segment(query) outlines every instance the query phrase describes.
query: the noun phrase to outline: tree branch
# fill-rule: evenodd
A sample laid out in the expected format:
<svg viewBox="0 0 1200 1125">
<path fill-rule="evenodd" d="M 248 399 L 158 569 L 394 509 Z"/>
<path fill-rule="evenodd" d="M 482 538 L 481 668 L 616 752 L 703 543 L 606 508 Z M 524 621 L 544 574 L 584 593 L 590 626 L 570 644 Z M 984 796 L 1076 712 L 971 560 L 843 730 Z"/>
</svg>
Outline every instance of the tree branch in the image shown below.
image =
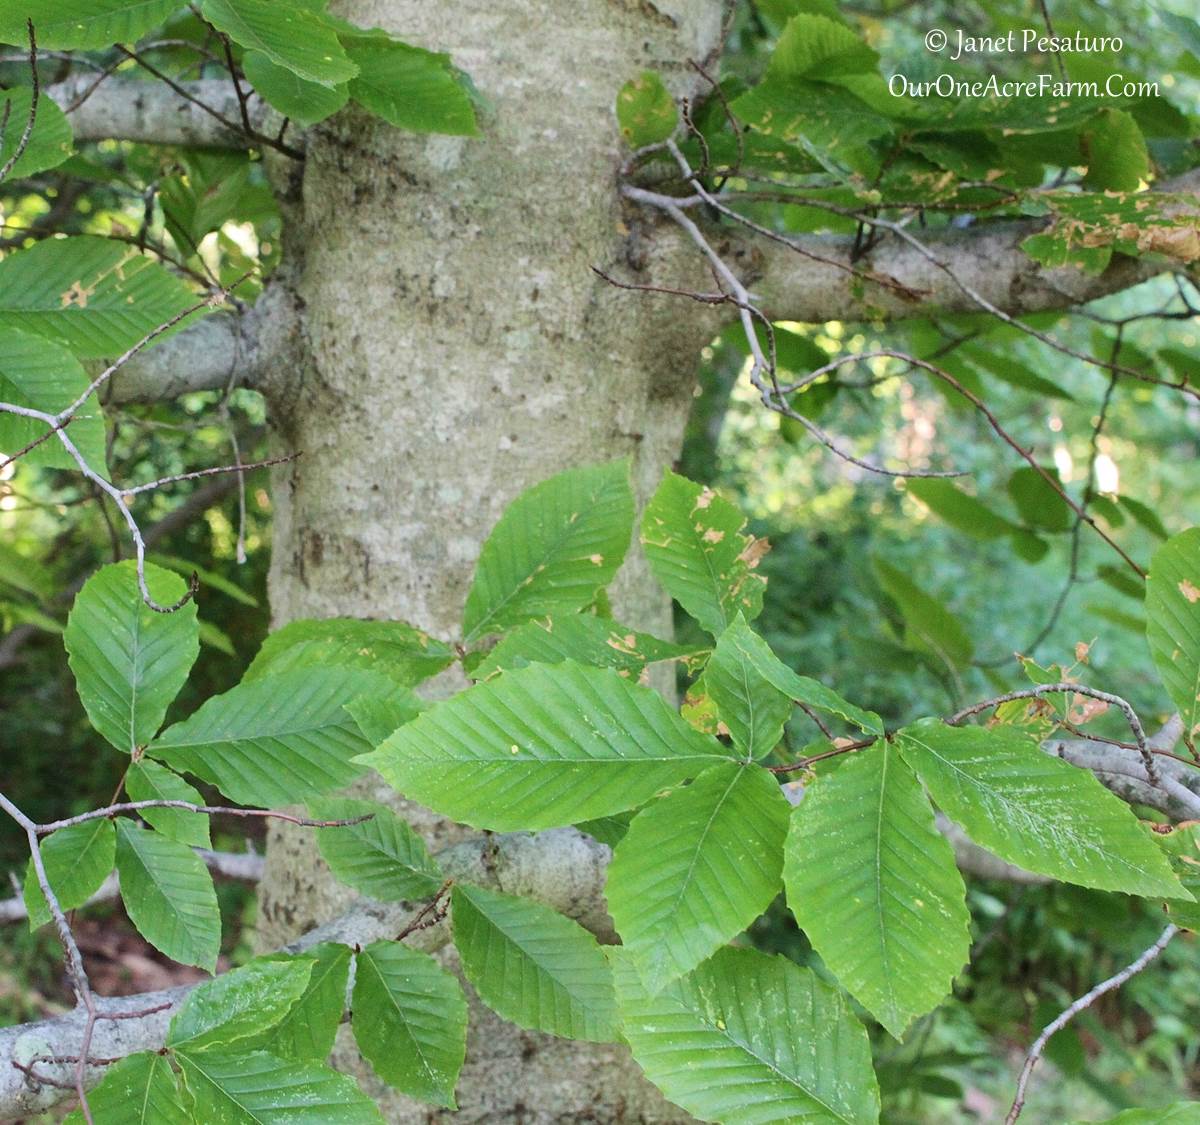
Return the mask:
<svg viewBox="0 0 1200 1125">
<path fill-rule="evenodd" d="M 205 79 L 177 84 L 194 102 L 160 83 L 129 78 L 108 77 L 98 82 L 94 74 L 78 73 L 44 91 L 69 115 L 76 141 L 121 140 L 158 144 L 246 149 L 253 143 L 240 128 L 230 128 L 200 106 L 204 105 L 230 122 L 241 122 L 241 110 L 233 84 L 225 79 Z M 259 133 L 275 115 L 256 95 L 249 100 L 247 111 L 252 125 Z"/>
<path fill-rule="evenodd" d="M 1108 268 L 1095 276 L 1074 268 L 1046 269 L 1020 249 L 1022 240 L 1046 228 L 1044 220 L 1017 220 L 921 234 L 921 240 L 944 269 L 903 240 L 887 236 L 867 255 L 854 259 L 855 240 L 849 237 L 812 235 L 772 241 L 747 230 L 725 229 L 725 240 L 713 235 L 714 244 L 725 261 L 739 268 L 743 283 L 755 293 L 757 305 L 768 318 L 818 323 L 830 320 L 893 319 L 942 313 L 982 311 L 980 304 L 955 281 L 955 277 L 985 300 L 1010 316 L 1073 307 L 1129 288 L 1158 275 L 1183 268 L 1177 261 L 1149 256 L 1135 259 L 1116 254 Z M 1163 192 L 1200 195 L 1200 169 L 1160 185 Z"/>
<path fill-rule="evenodd" d="M 212 872 L 225 878 L 246 882 L 255 883 L 261 880 L 265 862 L 264 857 L 251 852 L 241 853 L 217 852 L 198 848 L 194 850 Z M 27 920 L 28 915 L 23 896 L 17 895 L 5 900 L 0 900 L 0 924 L 11 923 Z M 115 899 L 119 894 L 119 881 L 115 872 L 110 875 L 96 892 L 80 908 Z"/>
<path fill-rule="evenodd" d="M 116 404 L 140 403 L 164 401 L 190 392 L 260 386 L 274 369 L 287 367 L 297 339 L 298 321 L 293 303 L 282 287 L 269 283 L 252 307 L 241 313 L 216 312 L 136 355 L 115 371 L 107 383 L 105 402 Z"/>
<path fill-rule="evenodd" d="M 573 829 L 557 829 L 533 835 L 520 833 L 472 839 L 443 850 L 437 857 L 446 876 L 535 899 L 579 921 L 603 940 L 613 940 L 611 923 L 604 908 L 603 890 L 610 849 Z M 58 1103 L 73 1092 L 51 1084 L 73 1079 L 75 1063 L 38 1062 L 37 1072 L 49 1081 L 37 1084 L 22 1070 L 34 1057 L 53 1056 L 67 1058 L 79 1055 L 88 1013 L 78 1010 L 62 1016 L 0 1030 L 0 1120 L 33 1115 Z M 193 986 L 96 1001 L 100 1017 L 95 1023 L 89 1050 L 92 1057 L 117 1059 L 141 1050 L 155 1050 L 163 1046 L 169 1021 Z M 283 949 L 296 954 L 324 941 L 363 945 L 397 937 L 426 906 L 421 903 L 381 903 L 361 898 L 338 918 L 309 932 Z M 412 947 L 431 952 L 450 941 L 449 925 L 444 920 L 413 932 L 404 939 Z M 104 1067 L 88 1067 L 84 1078 L 90 1087 L 103 1076 Z"/>
</svg>

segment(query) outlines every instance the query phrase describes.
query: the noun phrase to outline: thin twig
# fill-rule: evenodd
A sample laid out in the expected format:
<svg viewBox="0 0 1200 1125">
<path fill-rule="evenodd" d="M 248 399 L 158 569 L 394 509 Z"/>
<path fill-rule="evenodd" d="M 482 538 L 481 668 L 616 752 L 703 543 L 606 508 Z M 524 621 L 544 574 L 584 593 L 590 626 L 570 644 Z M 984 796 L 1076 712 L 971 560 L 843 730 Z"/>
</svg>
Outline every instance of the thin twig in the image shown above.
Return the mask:
<svg viewBox="0 0 1200 1125">
<path fill-rule="evenodd" d="M 154 799 L 114 804 L 71 817 L 33 826 L 37 835 L 42 836 L 58 830 L 97 819 L 111 818 L 123 812 L 135 812 L 150 808 L 172 808 L 200 814 L 224 815 L 252 818 L 271 818 L 306 827 L 344 827 L 364 822 L 373 818 L 373 813 L 346 819 L 329 820 L 311 819 L 273 810 L 203 805 L 181 800 L 163 799 Z"/>
<path fill-rule="evenodd" d="M 1170 924 L 1164 930 L 1155 943 L 1143 952 L 1135 961 L 1076 1000 L 1048 1025 L 1043 1030 L 1030 1048 L 1019 1076 L 1014 1100 L 1003 1125 L 1013 1125 L 1019 1117 L 1024 1107 L 1029 1080 L 1050 1038 L 1068 1023 L 1102 996 L 1118 987 L 1143 970 L 1157 958 L 1179 931 L 1177 926 Z"/>
<path fill-rule="evenodd" d="M 32 77 L 31 102 L 23 132 L 13 153 L 0 169 L 0 182 L 4 181 L 24 154 L 30 140 L 36 119 L 40 95 L 40 88 L 37 64 L 37 49 L 34 26 L 32 20 L 27 20 L 29 48 L 29 63 Z M 11 102 L 6 100 L 5 119 L 6 123 Z"/>
</svg>

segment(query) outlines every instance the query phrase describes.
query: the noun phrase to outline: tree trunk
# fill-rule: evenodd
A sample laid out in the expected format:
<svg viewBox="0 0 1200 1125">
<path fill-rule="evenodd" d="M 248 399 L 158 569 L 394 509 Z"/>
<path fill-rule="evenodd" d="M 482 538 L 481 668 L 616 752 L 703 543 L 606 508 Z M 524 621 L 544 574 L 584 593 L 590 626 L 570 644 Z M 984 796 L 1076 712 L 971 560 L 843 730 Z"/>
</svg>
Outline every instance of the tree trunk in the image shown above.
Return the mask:
<svg viewBox="0 0 1200 1125">
<path fill-rule="evenodd" d="M 459 640 L 462 609 L 479 547 L 506 504 L 523 489 L 568 466 L 630 456 L 636 493 L 644 500 L 679 452 L 700 347 L 713 327 L 710 312 L 674 298 L 623 293 L 594 276 L 591 267 L 647 279 L 689 272 L 679 240 L 653 240 L 622 207 L 614 186 L 623 152 L 612 106 L 619 87 L 646 68 L 659 69 L 684 94 L 694 80 L 685 60 L 707 61 L 719 45 L 723 5 L 713 0 L 608 0 L 415 3 L 410 0 L 354 0 L 334 7 L 360 25 L 379 25 L 423 46 L 447 51 L 472 77 L 484 98 L 480 138 L 415 137 L 351 112 L 312 130 L 301 183 L 281 185 L 288 224 L 281 284 L 296 312 L 293 354 L 267 381 L 270 415 L 281 445 L 304 455 L 275 474 L 271 602 L 276 627 L 298 617 L 344 616 L 404 619 L 448 640 Z M 636 1075 L 623 1047 L 567 1043 L 507 1027 L 476 1006 L 459 1101 L 465 1121 L 687 1121 Z M 269 948 L 337 912 L 352 896 L 332 883 L 307 832 L 273 832 L 261 901 L 260 943 Z M 669 605 L 635 554 L 617 580 L 614 605 L 623 622 L 662 634 L 669 629 Z M 402 1098 L 386 1097 L 385 1114 L 392 1121 L 427 1121 L 441 1114 Z M 453 839 L 456 827 L 402 801 L 403 810 L 437 841 Z M 387 793 L 377 779 L 361 788 L 377 798 Z"/>
</svg>

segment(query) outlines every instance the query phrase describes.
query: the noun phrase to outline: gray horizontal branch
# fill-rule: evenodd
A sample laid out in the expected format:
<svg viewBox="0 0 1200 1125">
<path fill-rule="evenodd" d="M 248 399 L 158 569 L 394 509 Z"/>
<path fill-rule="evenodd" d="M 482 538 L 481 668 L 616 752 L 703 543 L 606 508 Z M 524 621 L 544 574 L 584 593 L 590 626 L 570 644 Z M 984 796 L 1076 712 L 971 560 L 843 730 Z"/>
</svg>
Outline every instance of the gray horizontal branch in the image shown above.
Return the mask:
<svg viewBox="0 0 1200 1125">
<path fill-rule="evenodd" d="M 280 289 L 269 285 L 252 308 L 243 313 L 217 311 L 136 354 L 113 375 L 106 389 L 106 402 L 122 404 L 164 401 L 186 393 L 240 386 L 254 387 L 289 346 L 294 334 L 294 321 L 288 301 Z"/>
<path fill-rule="evenodd" d="M 265 864 L 264 857 L 253 853 L 240 853 L 218 852 L 200 848 L 194 849 L 212 873 L 226 878 L 255 884 L 261 880 Z M 0 900 L 0 924 L 27 920 L 28 914 L 23 895 L 15 895 L 7 900 Z M 101 886 L 82 906 L 86 907 L 118 898 L 120 892 L 119 879 L 114 871 Z"/>
<path fill-rule="evenodd" d="M 853 240 L 847 237 L 811 235 L 794 239 L 804 253 L 754 234 L 730 229 L 724 244 L 716 243 L 728 262 L 736 267 L 769 318 L 815 323 L 833 320 L 894 319 L 932 314 L 982 311 L 980 304 L 951 278 L 910 244 L 885 231 L 872 252 L 852 261 Z M 1160 257 L 1132 258 L 1116 254 L 1108 268 L 1096 275 L 1073 268 L 1046 269 L 1020 249 L 1025 238 L 1046 228 L 1046 220 L 982 221 L 964 229 L 912 232 L 953 275 L 992 305 L 1013 316 L 1074 307 L 1132 287 L 1156 276 L 1184 268 L 1179 262 Z M 1199 169 L 1163 185 L 1163 190 L 1200 195 Z M 872 273 L 914 292 L 915 299 L 908 299 L 894 288 L 864 280 L 851 270 Z M 696 288 L 711 289 L 711 278 L 706 277 Z"/>
<path fill-rule="evenodd" d="M 241 112 L 231 80 L 207 79 L 178 83 L 196 102 L 187 100 L 159 81 L 109 76 L 90 93 L 86 93 L 98 79 L 94 73 L 82 72 L 46 89 L 49 96 L 68 113 L 76 141 L 121 140 L 156 144 L 246 149 L 250 145 L 244 134 L 223 124 L 195 102 L 203 103 L 234 124 L 241 122 Z M 277 117 L 256 95 L 249 96 L 250 125 L 261 131 Z"/>
</svg>

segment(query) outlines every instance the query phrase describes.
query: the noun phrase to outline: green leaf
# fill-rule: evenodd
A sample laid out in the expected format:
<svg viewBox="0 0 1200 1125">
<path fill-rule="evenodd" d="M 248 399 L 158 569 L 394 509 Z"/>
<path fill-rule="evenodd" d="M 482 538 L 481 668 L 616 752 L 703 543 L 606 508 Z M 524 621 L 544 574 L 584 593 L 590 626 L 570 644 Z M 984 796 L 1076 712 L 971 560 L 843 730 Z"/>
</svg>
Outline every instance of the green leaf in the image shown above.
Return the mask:
<svg viewBox="0 0 1200 1125">
<path fill-rule="evenodd" d="M 1164 906 L 1175 925 L 1200 932 L 1200 823 L 1190 822 L 1173 827 L 1156 824 L 1150 829 L 1153 841 L 1167 857 L 1172 869 L 1182 885 L 1192 895 L 1193 901 L 1178 899 L 1168 900 Z"/>
<path fill-rule="evenodd" d="M 464 884 L 456 884 L 452 893 L 453 932 L 465 975 L 486 1004 L 504 1018 L 525 1028 L 575 1040 L 610 1043 L 616 1039 L 616 1010 L 611 971 L 596 939 L 576 922 L 543 905 L 526 898 L 503 894 Z"/>
<path fill-rule="evenodd" d="M 769 680 L 738 642 L 743 632 L 751 632 L 740 615 L 735 624 L 722 634 L 704 670 L 704 685 L 735 745 L 750 760 L 762 758 L 780 742 L 784 727 L 792 712 L 792 699 Z"/>
<path fill-rule="evenodd" d="M 1074 396 L 1049 379 L 1044 378 L 1014 356 L 1010 348 L 993 350 L 982 345 L 969 345 L 960 350 L 962 357 L 995 378 L 1010 385 L 1048 398 L 1074 401 Z M 929 484 L 930 480 L 922 480 L 921 484 Z M 909 488 L 917 481 L 908 481 Z"/>
<path fill-rule="evenodd" d="M 787 843 L 784 876 L 789 908 L 832 974 L 898 1039 L 913 1019 L 934 1009 L 949 993 L 954 977 L 967 961 L 970 945 L 970 916 L 965 903 L 965 887 L 956 866 L 952 847 L 936 829 L 933 810 L 917 779 L 891 744 L 882 740 L 807 785 L 802 802 L 794 809 Z"/>
<path fill-rule="evenodd" d="M 193 1119 L 183 1106 L 182 1092 L 169 1060 L 156 1052 L 144 1051 L 129 1056 L 106 1068 L 101 1082 L 87 1094 L 94 1125 L 192 1125 Z M 65 1118 L 65 1125 L 84 1125 L 85 1119 L 81 1110 L 76 1109 Z"/>
<path fill-rule="evenodd" d="M 5 0 L 0 5 L 0 42 L 22 45 L 27 42 L 26 20 L 33 19 L 39 48 L 61 50 L 104 48 L 116 43 L 133 43 L 161 23 L 180 6 L 179 0 Z"/>
<path fill-rule="evenodd" d="M 1043 752 L 1027 734 L 1011 728 L 951 727 L 931 718 L 907 727 L 896 736 L 899 748 L 941 809 L 977 843 L 1026 870 L 1083 886 L 1151 897 L 1188 897 L 1128 806 L 1102 786 L 1092 774 Z"/>
<path fill-rule="evenodd" d="M 264 1052 L 225 1054 L 217 1051 L 181 1052 L 176 1054 L 192 1103 L 193 1118 L 209 1125 L 381 1125 L 383 1120 L 374 1102 L 363 1093 L 353 1079 L 320 1064 L 287 1062 Z"/>
<path fill-rule="evenodd" d="M 142 829 L 127 819 L 117 820 L 116 860 L 123 902 L 131 920 L 148 942 L 173 960 L 214 971 L 221 939 L 221 920 L 212 879 L 202 860 L 189 848 L 154 831 Z"/>
<path fill-rule="evenodd" d="M 115 834 L 111 820 L 99 818 L 57 830 L 41 841 L 40 850 L 48 882 L 62 910 L 67 911 L 82 905 L 96 892 L 113 869 L 115 852 Z M 31 858 L 28 863 L 23 892 L 31 930 L 51 920 L 50 910 L 38 882 Z"/>
<path fill-rule="evenodd" d="M 299 955 L 271 954 L 261 960 L 269 962 L 306 961 L 312 966 L 306 989 L 298 999 L 272 1027 L 239 1043 L 239 1050 L 262 1050 L 286 1060 L 320 1062 L 327 1058 L 333 1047 L 337 1030 L 344 1015 L 351 949 L 342 944 L 322 943 Z"/>
<path fill-rule="evenodd" d="M 125 788 L 130 801 L 161 800 L 180 800 L 199 805 L 207 803 L 196 789 L 169 769 L 145 757 L 131 764 L 125 776 Z M 163 835 L 189 846 L 211 848 L 209 816 L 182 809 L 166 808 L 146 808 L 139 811 L 139 815 Z"/>
<path fill-rule="evenodd" d="M 434 707 L 394 733 L 378 750 L 357 760 L 376 769 L 400 792 L 462 823 L 502 831 L 567 825 L 636 807 L 664 787 L 681 782 L 727 757 L 720 743 L 691 729 L 653 690 L 629 683 L 613 670 L 589 668 L 569 661 L 554 666 L 534 665 L 482 683 Z"/>
<path fill-rule="evenodd" d="M 686 612 L 711 633 L 718 636 L 740 613 L 751 621 L 761 610 L 766 579 L 754 571 L 765 543 L 742 534 L 745 520 L 736 508 L 713 491 L 668 471 L 647 507 L 642 522 L 641 539 L 648 562 L 657 579 Z"/>
<path fill-rule="evenodd" d="M 53 340 L 19 331 L 6 325 L 4 329 L 4 348 L 0 356 L 0 401 L 54 415 L 73 404 L 91 383 L 81 364 L 66 348 Z M 102 474 L 106 471 L 106 437 L 102 411 L 94 392 L 77 411 L 65 432 L 91 469 Z M 39 420 L 0 412 L 0 450 L 11 456 L 47 433 L 48 426 Z M 22 463 L 78 471 L 78 462 L 56 435 L 52 436 L 22 456 Z"/>
<path fill-rule="evenodd" d="M 532 663 L 557 664 L 568 659 L 581 663 L 613 668 L 636 680 L 648 663 L 685 658 L 699 651 L 693 646 L 676 645 L 627 628 L 610 619 L 586 613 L 553 616 L 521 625 L 507 633 L 471 673 L 473 679 L 486 679 L 498 672 L 524 667 Z"/>
<path fill-rule="evenodd" d="M 463 625 L 467 644 L 485 635 L 549 614 L 573 612 L 589 605 L 614 576 L 627 550 L 633 518 L 633 499 L 628 478 L 628 460 L 567 470 L 527 490 L 509 505 L 483 545 L 465 608 Z"/>
<path fill-rule="evenodd" d="M 1093 121 L 1081 134 L 1080 142 L 1088 169 L 1085 179 L 1086 186 L 1099 191 L 1136 191 L 1144 180 L 1150 177 L 1151 167 L 1145 139 L 1135 119 L 1126 111 L 1110 108 L 1101 110 Z"/>
<path fill-rule="evenodd" d="M 352 1025 L 358 1048 L 383 1080 L 409 1095 L 442 1107 L 455 1108 L 454 1089 L 465 1057 L 467 1018 L 467 1004 L 458 980 L 440 967 L 430 956 L 394 942 L 380 941 L 368 946 L 357 954 L 352 1004 Z"/>
<path fill-rule="evenodd" d="M 1033 528 L 1051 532 L 1064 532 L 1071 527 L 1072 514 L 1066 503 L 1052 485 L 1030 465 L 1014 471 L 1007 484 L 1007 489 L 1024 521 Z M 1047 469 L 1048 473 L 1057 481 L 1059 477 L 1055 469 Z"/>
<path fill-rule="evenodd" d="M 972 641 L 956 617 L 940 602 L 922 589 L 902 571 L 876 556 L 872 561 L 874 570 L 881 587 L 899 610 L 905 626 L 905 642 L 910 648 L 933 656 L 952 670 L 965 669 L 971 662 L 974 650 Z"/>
<path fill-rule="evenodd" d="M 774 1121 L 868 1125 L 879 1120 L 879 1097 L 866 1032 L 853 1017 L 841 995 L 811 972 L 782 958 L 727 946 L 693 972 L 655 995 L 644 987 L 628 954 L 618 949 L 610 950 L 625 1038 L 647 1077 L 673 1102 L 701 1119 L 732 1125 L 754 1125 Z"/>
<path fill-rule="evenodd" d="M 438 673 L 454 661 L 454 652 L 449 646 L 410 625 L 401 622 L 333 618 L 293 621 L 268 636 L 242 679 L 244 683 L 305 667 L 357 667 L 385 675 L 403 686 L 413 686 Z"/>
<path fill-rule="evenodd" d="M 40 97 L 26 147 L 7 175 L 7 179 L 21 179 L 62 164 L 73 152 L 73 135 L 69 122 L 56 102 L 47 97 Z M 4 165 L 16 151 L 29 120 L 33 90 L 25 86 L 3 91 L 0 117 L 7 113 L 7 126 L 0 141 L 0 166 Z M 0 9 L 0 22 L 4 18 Z"/>
<path fill-rule="evenodd" d="M 285 961 L 257 960 L 221 975 L 192 989 L 171 1021 L 165 1045 L 190 1052 L 223 1048 L 235 1043 L 243 1050 L 242 1040 L 253 1037 L 278 1023 L 305 992 L 315 962 L 299 958 Z"/>
<path fill-rule="evenodd" d="M 606 898 L 620 937 L 646 983 L 654 990 L 691 969 L 747 927 L 768 907 L 779 891 L 789 806 L 773 776 L 757 767 L 728 763 L 714 766 L 689 785 L 672 791 L 637 814 L 614 852 L 607 879 Z"/>
<path fill-rule="evenodd" d="M 349 95 L 366 109 L 394 126 L 415 132 L 475 136 L 478 132 L 472 99 L 464 79 L 453 66 L 448 55 L 427 51 L 399 41 L 380 37 L 343 35 L 342 39 L 349 57 L 359 70 L 349 84 Z"/>
<path fill-rule="evenodd" d="M 290 71 L 305 80 L 332 87 L 354 77 L 359 70 L 345 52 L 332 25 L 318 11 L 299 5 L 280 4 L 271 0 L 204 0 L 201 8 L 203 16 L 220 31 L 248 50 L 260 52 L 271 62 Z"/>
<path fill-rule="evenodd" d="M 1200 528 L 1191 528 L 1169 539 L 1153 556 L 1146 588 L 1147 637 L 1154 661 L 1172 702 L 1179 710 L 1187 737 L 1193 740 L 1200 730 Z"/>
<path fill-rule="evenodd" d="M 346 105 L 350 95 L 348 82 L 332 87 L 300 77 L 292 70 L 277 64 L 265 53 L 254 49 L 243 54 L 242 65 L 246 78 L 267 103 L 302 127 L 307 127 L 326 119 Z"/>
<path fill-rule="evenodd" d="M 614 849 L 627 832 L 633 815 L 627 812 L 581 822 L 575 826 L 580 831 L 590 835 L 599 842 Z"/>
<path fill-rule="evenodd" d="M 930 478 L 919 478 L 906 481 L 906 489 L 952 527 L 980 540 L 994 539 L 1008 535 L 1019 529 L 1009 521 L 996 514 L 979 500 L 965 492 L 949 480 Z"/>
<path fill-rule="evenodd" d="M 0 331 L 21 330 L 56 340 L 81 359 L 118 356 L 156 328 L 197 302 L 188 287 L 164 268 L 126 244 L 94 236 L 75 236 L 41 241 L 30 248 L 11 253 L 0 262 Z M 189 324 L 207 311 L 201 309 L 180 323 Z"/>
<path fill-rule="evenodd" d="M 363 771 L 354 758 L 371 747 L 345 706 L 358 697 L 387 691 L 388 681 L 360 670 L 308 667 L 238 686 L 209 700 L 189 718 L 168 728 L 146 751 L 176 770 L 186 771 L 214 785 L 233 800 L 243 804 L 268 807 L 306 800 L 345 786 Z"/>
<path fill-rule="evenodd" d="M 360 731 L 372 746 L 377 746 L 402 725 L 412 720 L 428 706 L 407 688 L 394 685 L 386 696 L 361 697 L 347 704 L 346 709 L 354 719 Z"/>
<path fill-rule="evenodd" d="M 802 13 L 791 17 L 779 38 L 768 65 L 768 74 L 773 78 L 803 78 L 826 79 L 838 75 L 875 71 L 880 57 L 856 33 L 844 24 L 817 14 Z"/>
<path fill-rule="evenodd" d="M 364 894 L 381 901 L 395 901 L 424 898 L 436 893 L 444 878 L 418 835 L 390 809 L 372 802 L 344 799 L 328 798 L 308 803 L 310 814 L 314 819 L 339 820 L 372 814 L 372 819 L 348 826 L 324 828 L 316 831 L 319 851 L 336 878 Z"/>
<path fill-rule="evenodd" d="M 63 637 L 80 697 L 95 729 L 117 748 L 128 753 L 152 740 L 169 706 L 184 683 L 200 649 L 194 600 L 172 613 L 157 612 L 144 603 L 138 585 L 136 564 L 132 560 L 105 566 L 87 581 L 76 597 Z M 161 604 L 172 605 L 186 593 L 186 584 L 175 574 L 146 564 L 144 577 L 151 596 Z"/>
<path fill-rule="evenodd" d="M 1130 514 L 1137 523 L 1158 539 L 1165 540 L 1169 538 L 1169 533 L 1157 512 L 1146 504 L 1130 496 L 1120 496 L 1116 502 Z"/>
<path fill-rule="evenodd" d="M 637 149 L 664 141 L 672 135 L 677 124 L 678 114 L 674 100 L 655 71 L 644 71 L 640 76 L 625 83 L 618 94 L 616 104 L 617 117 L 623 138 L 631 148 Z"/>
<path fill-rule="evenodd" d="M 882 735 L 884 730 L 881 718 L 873 712 L 866 711 L 846 701 L 834 691 L 812 678 L 798 675 L 780 661 L 766 642 L 747 625 L 744 620 L 738 619 L 722 635 L 722 641 L 728 641 L 761 675 L 789 698 L 812 709 L 831 714 L 851 723 L 868 734 Z"/>
</svg>

